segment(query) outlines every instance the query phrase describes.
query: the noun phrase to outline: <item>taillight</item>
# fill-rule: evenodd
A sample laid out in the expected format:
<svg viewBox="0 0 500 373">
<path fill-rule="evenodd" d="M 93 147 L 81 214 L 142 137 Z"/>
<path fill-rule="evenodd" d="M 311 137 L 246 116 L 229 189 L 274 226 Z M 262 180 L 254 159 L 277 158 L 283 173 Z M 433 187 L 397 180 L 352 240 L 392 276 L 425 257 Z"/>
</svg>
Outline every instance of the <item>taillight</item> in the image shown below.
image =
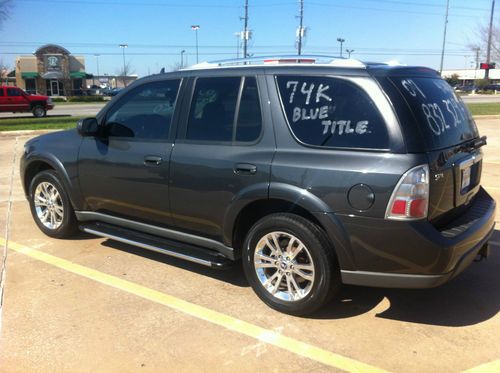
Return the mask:
<svg viewBox="0 0 500 373">
<path fill-rule="evenodd" d="M 427 217 L 429 196 L 429 167 L 425 164 L 413 168 L 408 171 L 402 176 L 393 192 L 386 211 L 385 219 L 410 220 L 422 219 Z"/>
</svg>

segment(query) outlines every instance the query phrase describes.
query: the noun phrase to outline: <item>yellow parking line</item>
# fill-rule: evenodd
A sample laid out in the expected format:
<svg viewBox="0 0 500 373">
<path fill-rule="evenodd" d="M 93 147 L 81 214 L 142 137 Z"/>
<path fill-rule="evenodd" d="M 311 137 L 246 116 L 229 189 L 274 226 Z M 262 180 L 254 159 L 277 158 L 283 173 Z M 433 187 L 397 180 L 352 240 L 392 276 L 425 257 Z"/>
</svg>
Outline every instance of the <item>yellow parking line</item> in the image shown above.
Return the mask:
<svg viewBox="0 0 500 373">
<path fill-rule="evenodd" d="M 120 278 L 103 273 L 98 271 L 17 243 L 8 240 L 8 248 L 17 252 L 67 271 L 132 294 L 168 307 L 180 312 L 225 328 L 232 331 L 242 334 L 293 353 L 326 365 L 349 372 L 384 372 L 386 371 L 372 366 L 289 337 L 284 336 L 278 333 L 213 310 L 183 300 L 175 297 Z M 0 237 L 0 244 L 6 245 L 5 239 Z"/>
<path fill-rule="evenodd" d="M 487 373 L 500 372 L 500 360 L 495 360 L 497 361 L 492 361 L 481 365 L 477 367 L 472 368 L 468 370 L 464 371 L 464 373 Z"/>
</svg>

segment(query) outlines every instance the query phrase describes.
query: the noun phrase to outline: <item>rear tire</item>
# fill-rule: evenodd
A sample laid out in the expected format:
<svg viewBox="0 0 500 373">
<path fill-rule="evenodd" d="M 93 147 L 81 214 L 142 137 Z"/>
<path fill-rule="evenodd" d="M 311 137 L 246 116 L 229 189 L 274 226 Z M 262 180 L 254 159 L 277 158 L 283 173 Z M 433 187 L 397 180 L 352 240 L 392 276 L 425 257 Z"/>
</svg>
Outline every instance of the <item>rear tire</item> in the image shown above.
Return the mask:
<svg viewBox="0 0 500 373">
<path fill-rule="evenodd" d="M 47 112 L 42 106 L 38 105 L 34 107 L 32 111 L 33 115 L 37 118 L 40 118 L 45 117 Z"/>
<path fill-rule="evenodd" d="M 272 308 L 285 313 L 298 316 L 310 314 L 330 301 L 340 288 L 341 283 L 339 266 L 332 247 L 323 231 L 316 225 L 301 216 L 286 213 L 270 214 L 261 219 L 250 229 L 244 242 L 242 258 L 246 278 L 260 299 Z"/>
<path fill-rule="evenodd" d="M 40 230 L 50 237 L 59 238 L 66 238 L 71 236 L 77 232 L 77 222 L 74 211 L 68 196 L 61 182 L 57 173 L 53 170 L 46 170 L 37 174 L 30 183 L 29 192 L 29 200 L 31 213 L 36 223 Z"/>
</svg>

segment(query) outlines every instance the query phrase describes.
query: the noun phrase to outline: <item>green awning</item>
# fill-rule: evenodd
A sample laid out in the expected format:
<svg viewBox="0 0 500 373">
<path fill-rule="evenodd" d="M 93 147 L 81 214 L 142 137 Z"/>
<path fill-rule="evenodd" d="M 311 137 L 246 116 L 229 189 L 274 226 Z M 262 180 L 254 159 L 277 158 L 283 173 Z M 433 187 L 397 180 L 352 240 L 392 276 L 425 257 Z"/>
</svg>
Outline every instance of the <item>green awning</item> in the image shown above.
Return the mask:
<svg viewBox="0 0 500 373">
<path fill-rule="evenodd" d="M 84 72 L 70 72 L 70 77 L 73 78 L 84 78 L 86 77 L 86 73 Z"/>
<path fill-rule="evenodd" d="M 21 75 L 22 78 L 25 79 L 29 79 L 38 77 L 38 72 L 22 72 Z"/>
</svg>

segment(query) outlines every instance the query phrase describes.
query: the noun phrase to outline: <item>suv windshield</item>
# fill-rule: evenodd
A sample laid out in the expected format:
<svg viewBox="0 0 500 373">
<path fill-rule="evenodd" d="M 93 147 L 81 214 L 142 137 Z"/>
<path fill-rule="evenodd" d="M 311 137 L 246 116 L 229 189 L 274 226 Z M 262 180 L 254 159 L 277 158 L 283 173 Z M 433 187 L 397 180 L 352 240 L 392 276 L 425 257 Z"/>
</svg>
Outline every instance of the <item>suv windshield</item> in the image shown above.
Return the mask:
<svg viewBox="0 0 500 373">
<path fill-rule="evenodd" d="M 435 150 L 456 145 L 478 136 L 477 128 L 471 115 L 462 100 L 456 96 L 450 85 L 445 81 L 438 78 L 416 77 L 392 77 L 391 80 L 404 97 L 414 115 L 424 139 L 426 146 L 430 150 Z"/>
</svg>

